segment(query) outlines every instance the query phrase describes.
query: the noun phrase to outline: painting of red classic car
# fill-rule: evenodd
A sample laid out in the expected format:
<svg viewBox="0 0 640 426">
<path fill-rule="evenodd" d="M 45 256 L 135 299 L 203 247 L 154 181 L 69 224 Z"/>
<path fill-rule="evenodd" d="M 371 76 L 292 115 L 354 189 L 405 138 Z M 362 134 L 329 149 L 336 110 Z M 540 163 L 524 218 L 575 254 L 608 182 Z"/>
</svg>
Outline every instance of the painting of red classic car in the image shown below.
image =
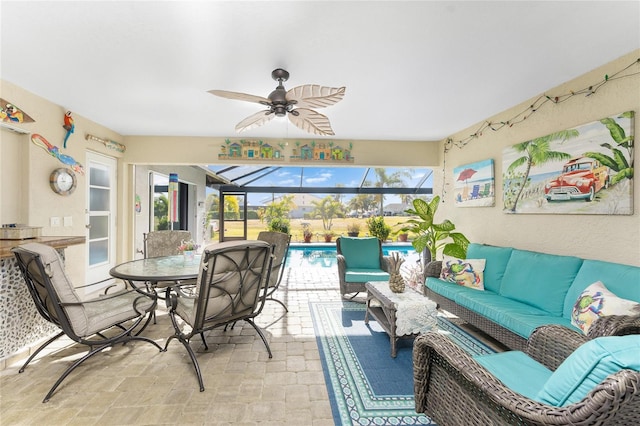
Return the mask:
<svg viewBox="0 0 640 426">
<path fill-rule="evenodd" d="M 544 191 L 547 201 L 561 201 L 582 199 L 588 202 L 593 201 L 597 192 L 604 188 L 608 188 L 610 180 L 610 171 L 608 167 L 604 166 L 596 159 L 585 157 L 579 157 L 569 160 L 563 167 L 562 173 L 545 185 Z"/>
</svg>

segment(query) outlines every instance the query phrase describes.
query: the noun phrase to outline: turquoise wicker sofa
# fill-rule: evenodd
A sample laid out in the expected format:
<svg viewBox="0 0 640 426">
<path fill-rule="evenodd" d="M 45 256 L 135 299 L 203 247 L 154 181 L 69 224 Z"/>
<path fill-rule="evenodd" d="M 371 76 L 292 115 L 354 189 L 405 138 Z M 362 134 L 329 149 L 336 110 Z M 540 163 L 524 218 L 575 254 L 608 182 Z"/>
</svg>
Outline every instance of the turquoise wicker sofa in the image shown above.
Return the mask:
<svg viewBox="0 0 640 426">
<path fill-rule="evenodd" d="M 483 331 L 509 348 L 516 350 L 525 350 L 528 337 L 537 327 L 549 324 L 556 324 L 572 330 L 587 340 L 584 331 L 573 325 L 571 320 L 574 307 L 585 289 L 597 281 L 602 282 L 610 292 L 619 298 L 640 303 L 640 267 L 568 256 L 553 255 L 507 247 L 492 246 L 473 243 L 468 246 L 467 259 L 485 259 L 483 291 L 459 285 L 432 276 L 425 279 L 425 295 L 437 303 L 440 308 L 450 312 Z M 615 320 L 615 329 L 602 325 L 592 329 L 611 334 L 625 334 L 640 333 L 639 323 L 640 311 L 635 310 L 628 321 Z M 605 315 L 595 321 L 611 321 Z"/>
</svg>

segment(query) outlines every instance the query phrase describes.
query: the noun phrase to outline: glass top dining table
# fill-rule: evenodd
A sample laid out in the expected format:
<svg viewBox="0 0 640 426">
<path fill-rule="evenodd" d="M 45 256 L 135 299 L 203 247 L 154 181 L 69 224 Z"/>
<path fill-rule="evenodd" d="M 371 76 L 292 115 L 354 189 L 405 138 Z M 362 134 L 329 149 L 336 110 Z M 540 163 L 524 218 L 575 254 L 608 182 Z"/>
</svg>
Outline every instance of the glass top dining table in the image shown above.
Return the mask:
<svg viewBox="0 0 640 426">
<path fill-rule="evenodd" d="M 110 275 L 130 282 L 139 281 L 147 282 L 152 284 L 165 281 L 178 281 L 193 280 L 197 278 L 200 268 L 201 255 L 197 255 L 190 261 L 182 255 L 180 255 L 158 257 L 134 260 L 117 265 L 110 270 Z"/>
</svg>

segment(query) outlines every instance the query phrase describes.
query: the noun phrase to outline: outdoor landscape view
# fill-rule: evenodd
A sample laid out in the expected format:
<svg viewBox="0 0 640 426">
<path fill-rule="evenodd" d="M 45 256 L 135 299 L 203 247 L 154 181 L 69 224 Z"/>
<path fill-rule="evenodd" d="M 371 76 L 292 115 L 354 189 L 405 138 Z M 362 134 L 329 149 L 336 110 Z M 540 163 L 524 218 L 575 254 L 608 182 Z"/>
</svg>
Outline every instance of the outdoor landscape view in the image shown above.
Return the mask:
<svg viewBox="0 0 640 426">
<path fill-rule="evenodd" d="M 332 188 L 433 188 L 433 178 L 431 169 L 359 168 L 342 168 L 283 167 L 250 183 L 254 186 L 283 188 L 292 187 L 297 183 L 303 187 L 327 188 L 327 193 L 248 193 L 247 238 L 255 238 L 260 231 L 267 229 L 287 232 L 292 235 L 292 242 L 330 242 L 337 236 L 350 234 L 359 236 L 374 235 L 386 240 L 404 239 L 398 225 L 407 219 L 405 211 L 415 198 L 431 199 L 431 194 L 366 194 L 330 193 Z M 236 196 L 224 196 L 225 236 L 242 235 L 244 225 L 241 208 L 241 202 Z M 220 214 L 219 192 L 209 189 L 205 202 L 206 216 L 204 241 L 217 240 Z M 168 229 L 167 215 L 168 201 L 164 194 L 155 198 L 155 229 Z M 251 168 L 244 168 L 247 175 L 252 173 Z M 242 179 L 236 178 L 239 185 L 243 185 Z"/>
</svg>

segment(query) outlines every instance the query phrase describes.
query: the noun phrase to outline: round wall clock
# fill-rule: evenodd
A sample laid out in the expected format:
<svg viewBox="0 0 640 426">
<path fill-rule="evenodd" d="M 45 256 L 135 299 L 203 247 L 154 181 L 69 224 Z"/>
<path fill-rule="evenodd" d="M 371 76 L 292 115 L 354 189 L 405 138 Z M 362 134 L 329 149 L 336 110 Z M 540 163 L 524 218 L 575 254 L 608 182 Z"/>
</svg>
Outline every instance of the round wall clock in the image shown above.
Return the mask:
<svg viewBox="0 0 640 426">
<path fill-rule="evenodd" d="M 50 183 L 52 190 L 58 194 L 63 195 L 69 195 L 75 190 L 77 183 L 76 175 L 71 169 L 63 168 L 58 168 L 53 171 L 50 176 Z"/>
</svg>

